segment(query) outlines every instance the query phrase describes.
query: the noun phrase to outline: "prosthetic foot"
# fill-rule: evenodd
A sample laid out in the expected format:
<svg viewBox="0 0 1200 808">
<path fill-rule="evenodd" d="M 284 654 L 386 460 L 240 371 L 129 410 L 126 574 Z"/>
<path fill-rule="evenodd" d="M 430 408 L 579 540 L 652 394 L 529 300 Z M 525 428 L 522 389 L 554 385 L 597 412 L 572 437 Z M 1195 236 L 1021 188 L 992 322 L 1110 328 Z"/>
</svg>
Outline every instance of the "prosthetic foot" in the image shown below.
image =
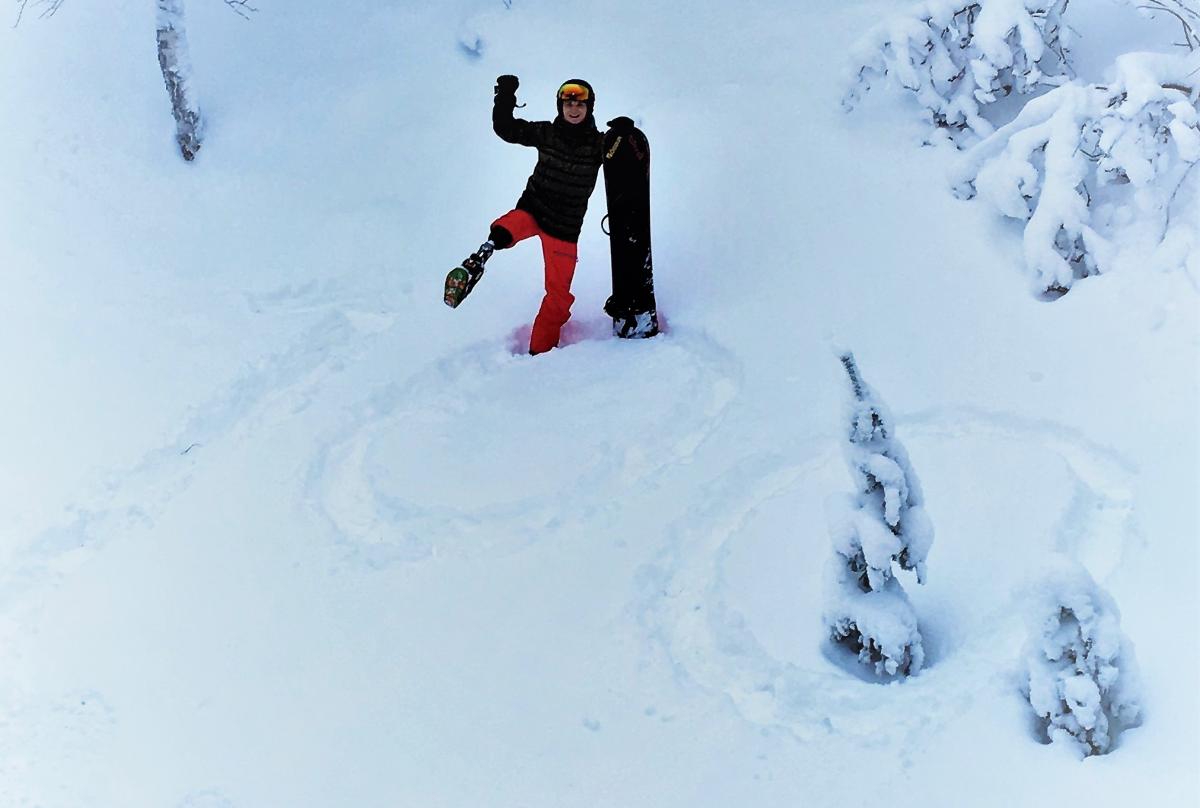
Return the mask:
<svg viewBox="0 0 1200 808">
<path fill-rule="evenodd" d="M 465 259 L 460 266 L 450 271 L 446 277 L 444 301 L 447 306 L 455 308 L 467 297 L 481 278 L 484 272 L 484 266 L 495 250 L 497 246 L 490 240 L 483 243 L 478 250 Z"/>
</svg>

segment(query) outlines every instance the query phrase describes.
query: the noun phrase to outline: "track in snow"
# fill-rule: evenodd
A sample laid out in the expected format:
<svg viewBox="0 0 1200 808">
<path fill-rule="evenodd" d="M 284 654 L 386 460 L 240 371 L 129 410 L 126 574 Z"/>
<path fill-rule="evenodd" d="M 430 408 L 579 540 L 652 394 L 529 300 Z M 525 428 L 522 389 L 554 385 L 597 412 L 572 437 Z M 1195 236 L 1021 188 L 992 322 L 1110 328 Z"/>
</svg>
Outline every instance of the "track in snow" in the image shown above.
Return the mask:
<svg viewBox="0 0 1200 808">
<path fill-rule="evenodd" d="M 659 338 L 651 343 L 585 340 L 542 357 L 512 356 L 489 342 L 437 360 L 403 381 L 386 387 L 359 406 L 349 424 L 319 448 L 308 472 L 307 498 L 314 510 L 329 522 L 341 544 L 370 566 L 417 560 L 439 553 L 507 552 L 537 540 L 538 531 L 567 514 L 580 517 L 607 507 L 667 468 L 689 462 L 696 450 L 718 427 L 739 386 L 738 366 L 720 346 L 700 335 L 683 338 Z"/>
<path fill-rule="evenodd" d="M 923 587 L 904 577 L 926 637 L 928 668 L 899 687 L 883 687 L 856 675 L 859 666 L 826 643 L 820 621 L 822 570 L 831 552 L 821 504 L 827 495 L 850 489 L 839 445 L 824 438 L 796 446 L 789 457 L 777 454 L 747 459 L 698 493 L 695 509 L 670 528 L 671 539 L 657 559 L 641 569 L 630 614 L 666 664 L 705 691 L 728 698 L 746 721 L 808 741 L 834 735 L 885 745 L 911 734 L 928 735 L 969 708 L 982 689 L 998 699 L 1015 694 L 1013 674 L 1025 636 L 1021 598 L 1047 552 L 1064 552 L 1082 561 L 1101 582 L 1138 538 L 1131 488 L 1134 472 L 1126 461 L 1064 426 L 995 413 L 952 410 L 927 413 L 897 424 L 922 480 L 937 534 L 929 561 L 930 581 Z"/>
</svg>

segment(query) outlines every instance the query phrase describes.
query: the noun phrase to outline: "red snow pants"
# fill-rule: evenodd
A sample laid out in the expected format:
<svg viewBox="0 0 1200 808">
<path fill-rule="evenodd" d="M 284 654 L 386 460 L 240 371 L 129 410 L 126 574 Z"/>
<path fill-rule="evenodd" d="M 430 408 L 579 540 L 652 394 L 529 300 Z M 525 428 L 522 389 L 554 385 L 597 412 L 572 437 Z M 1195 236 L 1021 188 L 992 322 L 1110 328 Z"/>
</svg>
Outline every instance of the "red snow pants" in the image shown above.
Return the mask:
<svg viewBox="0 0 1200 808">
<path fill-rule="evenodd" d="M 534 322 L 530 342 L 530 352 L 535 354 L 546 352 L 557 346 L 561 329 L 570 317 L 570 310 L 575 298 L 569 291 L 577 262 L 577 244 L 561 240 L 547 234 L 541 229 L 531 214 L 522 210 L 513 210 L 493 222 L 493 226 L 504 228 L 512 235 L 514 244 L 535 235 L 541 239 L 545 268 L 545 294 Z"/>
</svg>

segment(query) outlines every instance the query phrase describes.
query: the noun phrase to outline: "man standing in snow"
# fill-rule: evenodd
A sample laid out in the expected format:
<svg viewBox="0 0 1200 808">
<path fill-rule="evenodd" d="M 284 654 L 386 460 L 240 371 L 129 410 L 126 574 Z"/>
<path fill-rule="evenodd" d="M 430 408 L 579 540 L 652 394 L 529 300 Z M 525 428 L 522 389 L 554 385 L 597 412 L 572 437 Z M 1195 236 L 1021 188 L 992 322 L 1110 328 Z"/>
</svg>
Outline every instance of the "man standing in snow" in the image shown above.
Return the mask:
<svg viewBox="0 0 1200 808">
<path fill-rule="evenodd" d="M 569 292 L 577 260 L 577 244 L 587 207 L 603 161 L 603 138 L 594 121 L 594 90 L 585 80 L 573 79 L 561 85 L 557 94 L 558 116 L 552 121 L 530 122 L 514 117 L 518 79 L 510 74 L 497 78 L 493 111 L 493 131 L 507 142 L 537 148 L 539 159 L 515 208 L 492 223 L 488 241 L 446 279 L 446 304 L 456 306 L 474 286 L 493 250 L 507 248 L 536 234 L 541 240 L 545 266 L 545 295 L 533 326 L 529 349 L 532 355 L 548 351 L 557 346 L 562 325 L 569 319 L 574 296 Z"/>
</svg>

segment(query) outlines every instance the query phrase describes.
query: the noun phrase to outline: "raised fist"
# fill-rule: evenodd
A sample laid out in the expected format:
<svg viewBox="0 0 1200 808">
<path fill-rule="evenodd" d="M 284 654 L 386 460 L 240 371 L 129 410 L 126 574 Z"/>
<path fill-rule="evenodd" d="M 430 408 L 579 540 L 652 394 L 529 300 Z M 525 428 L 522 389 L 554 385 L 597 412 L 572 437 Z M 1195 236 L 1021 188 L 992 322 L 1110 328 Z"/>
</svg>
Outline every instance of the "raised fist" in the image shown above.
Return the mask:
<svg viewBox="0 0 1200 808">
<path fill-rule="evenodd" d="M 515 76 L 506 74 L 498 77 L 496 81 L 495 90 L 495 94 L 500 95 L 515 95 L 519 85 L 519 79 Z"/>
</svg>

